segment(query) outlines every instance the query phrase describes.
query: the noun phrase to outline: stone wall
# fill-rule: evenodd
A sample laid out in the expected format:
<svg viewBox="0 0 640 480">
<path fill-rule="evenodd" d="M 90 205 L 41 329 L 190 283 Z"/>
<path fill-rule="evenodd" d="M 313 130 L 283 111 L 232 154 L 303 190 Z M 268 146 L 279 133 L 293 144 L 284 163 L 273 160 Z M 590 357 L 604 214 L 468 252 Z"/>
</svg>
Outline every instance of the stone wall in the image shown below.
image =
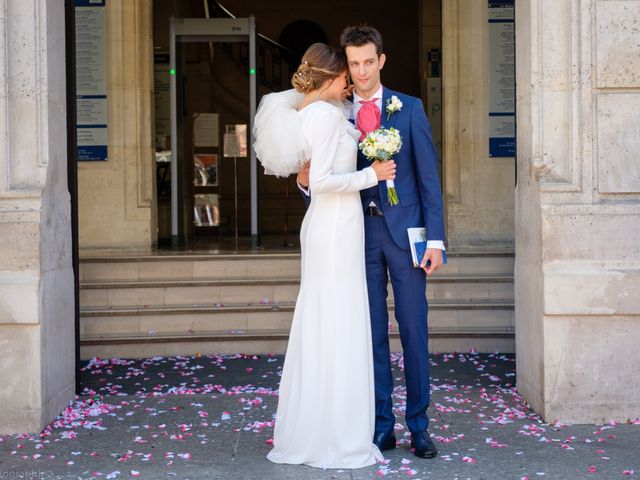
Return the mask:
<svg viewBox="0 0 640 480">
<path fill-rule="evenodd" d="M 9 0 L 0 3 L 0 101 L 0 287 L 0 433 L 38 432 L 64 408 L 74 395 L 74 305 L 71 251 L 70 202 L 66 179 L 67 154 L 66 145 L 66 99 L 64 41 L 64 0 Z"/>
<path fill-rule="evenodd" d="M 108 161 L 103 162 L 79 162 L 78 170 L 79 210 L 79 239 L 81 248 L 150 248 L 157 240 L 157 223 L 155 195 L 155 161 L 153 135 L 153 71 L 152 0 L 110 0 L 106 4 L 107 32 Z"/>
<path fill-rule="evenodd" d="M 514 208 L 515 162 L 513 158 L 489 158 L 488 136 L 488 67 L 489 63 L 487 2 L 475 0 L 442 0 L 443 62 L 443 157 L 444 167 L 443 180 L 449 248 L 466 250 L 470 248 L 489 249 L 512 249 L 514 244 Z"/>
<path fill-rule="evenodd" d="M 546 419 L 579 422 L 622 421 L 640 416 L 640 358 L 637 354 L 637 343 L 640 336 L 640 132 L 638 113 L 640 106 L 640 1 L 606 0 L 577 1 L 517 0 L 516 5 L 518 100 L 518 167 L 516 249 L 516 341 L 519 390 Z"/>
</svg>

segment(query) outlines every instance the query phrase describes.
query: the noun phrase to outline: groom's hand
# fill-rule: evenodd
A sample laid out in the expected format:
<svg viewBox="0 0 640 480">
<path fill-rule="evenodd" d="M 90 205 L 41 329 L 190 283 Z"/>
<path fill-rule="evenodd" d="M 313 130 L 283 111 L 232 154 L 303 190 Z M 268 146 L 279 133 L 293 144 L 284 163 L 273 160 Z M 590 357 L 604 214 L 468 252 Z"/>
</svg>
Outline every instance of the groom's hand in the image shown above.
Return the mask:
<svg viewBox="0 0 640 480">
<path fill-rule="evenodd" d="M 442 265 L 443 260 L 442 253 L 442 249 L 434 248 L 427 249 L 420 265 L 421 268 L 425 271 L 428 276 L 435 272 L 439 270 Z"/>
<path fill-rule="evenodd" d="M 297 181 L 299 185 L 305 188 L 309 188 L 309 177 L 310 163 L 308 160 L 298 172 L 297 177 Z"/>
</svg>

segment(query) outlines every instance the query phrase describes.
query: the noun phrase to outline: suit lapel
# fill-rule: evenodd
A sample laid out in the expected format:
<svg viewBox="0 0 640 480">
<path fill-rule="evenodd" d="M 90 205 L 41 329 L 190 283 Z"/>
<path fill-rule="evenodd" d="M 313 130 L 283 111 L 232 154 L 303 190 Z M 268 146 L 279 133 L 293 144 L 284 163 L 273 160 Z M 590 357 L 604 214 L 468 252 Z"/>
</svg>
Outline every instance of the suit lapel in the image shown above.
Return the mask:
<svg viewBox="0 0 640 480">
<path fill-rule="evenodd" d="M 382 89 L 382 100 L 380 110 L 380 124 L 381 128 L 388 128 L 392 122 L 387 122 L 386 106 L 389 98 L 390 100 L 391 93 L 383 84 Z M 387 202 L 386 184 L 383 180 L 378 183 L 378 189 L 380 198 L 383 204 L 381 207 L 384 211 L 384 206 Z"/>
<path fill-rule="evenodd" d="M 381 126 L 387 128 L 394 127 L 396 123 L 396 118 L 399 112 L 395 112 L 389 116 L 386 110 L 387 105 L 393 95 L 395 95 L 395 92 L 383 86 L 383 93 L 381 109 Z M 386 119 L 389 117 L 389 120 Z"/>
<path fill-rule="evenodd" d="M 381 127 L 386 128 L 388 127 L 386 108 L 387 102 L 390 98 L 390 93 L 387 88 L 383 86 L 383 90 L 382 101 L 380 111 L 381 117 L 380 119 Z"/>
</svg>

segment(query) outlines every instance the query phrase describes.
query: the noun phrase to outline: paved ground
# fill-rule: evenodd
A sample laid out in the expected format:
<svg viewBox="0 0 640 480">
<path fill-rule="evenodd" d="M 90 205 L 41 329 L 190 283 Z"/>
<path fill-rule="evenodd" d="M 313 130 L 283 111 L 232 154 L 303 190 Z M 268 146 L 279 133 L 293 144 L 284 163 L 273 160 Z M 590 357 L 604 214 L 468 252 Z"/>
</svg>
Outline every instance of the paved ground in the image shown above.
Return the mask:
<svg viewBox="0 0 640 480">
<path fill-rule="evenodd" d="M 440 456 L 432 460 L 417 459 L 409 450 L 407 434 L 403 423 L 396 424 L 400 447 L 386 454 L 386 463 L 354 471 L 314 469 L 310 467 L 273 465 L 264 458 L 270 447 L 282 356 L 205 356 L 101 361 L 95 359 L 84 367 L 83 380 L 86 392 L 40 435 L 0 436 L 0 478 L 81 479 L 126 479 L 136 477 L 150 479 L 320 479 L 410 478 L 415 479 L 640 479 L 640 420 L 625 424 L 579 425 L 545 424 L 524 405 L 514 388 L 516 363 L 511 355 L 446 354 L 432 356 L 432 382 L 431 431 L 440 447 Z M 400 380 L 395 392 L 396 411 L 402 412 L 405 392 Z M 395 377 L 402 379 L 402 357 L 394 354 Z"/>
</svg>

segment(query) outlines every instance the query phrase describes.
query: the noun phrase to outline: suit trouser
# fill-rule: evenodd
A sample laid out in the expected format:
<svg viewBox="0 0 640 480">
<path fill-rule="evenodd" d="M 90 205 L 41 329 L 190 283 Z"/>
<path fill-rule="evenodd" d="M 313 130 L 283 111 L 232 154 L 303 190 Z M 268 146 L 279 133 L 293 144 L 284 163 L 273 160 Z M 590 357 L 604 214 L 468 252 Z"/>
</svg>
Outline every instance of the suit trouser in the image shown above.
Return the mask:
<svg viewBox="0 0 640 480">
<path fill-rule="evenodd" d="M 388 328 L 387 291 L 388 276 L 390 275 L 394 296 L 395 312 L 404 354 L 404 371 L 407 395 L 405 416 L 407 426 L 411 432 L 425 431 L 429 425 L 426 411 L 430 401 L 430 379 L 429 372 L 427 319 L 428 307 L 425 293 L 426 287 L 426 275 L 424 271 L 413 267 L 410 252 L 399 248 L 393 240 L 383 217 L 365 215 L 365 252 L 367 280 L 372 330 L 375 388 L 376 420 L 375 433 L 393 430 L 395 423 L 392 395 L 394 386 L 391 367 Z"/>
</svg>

